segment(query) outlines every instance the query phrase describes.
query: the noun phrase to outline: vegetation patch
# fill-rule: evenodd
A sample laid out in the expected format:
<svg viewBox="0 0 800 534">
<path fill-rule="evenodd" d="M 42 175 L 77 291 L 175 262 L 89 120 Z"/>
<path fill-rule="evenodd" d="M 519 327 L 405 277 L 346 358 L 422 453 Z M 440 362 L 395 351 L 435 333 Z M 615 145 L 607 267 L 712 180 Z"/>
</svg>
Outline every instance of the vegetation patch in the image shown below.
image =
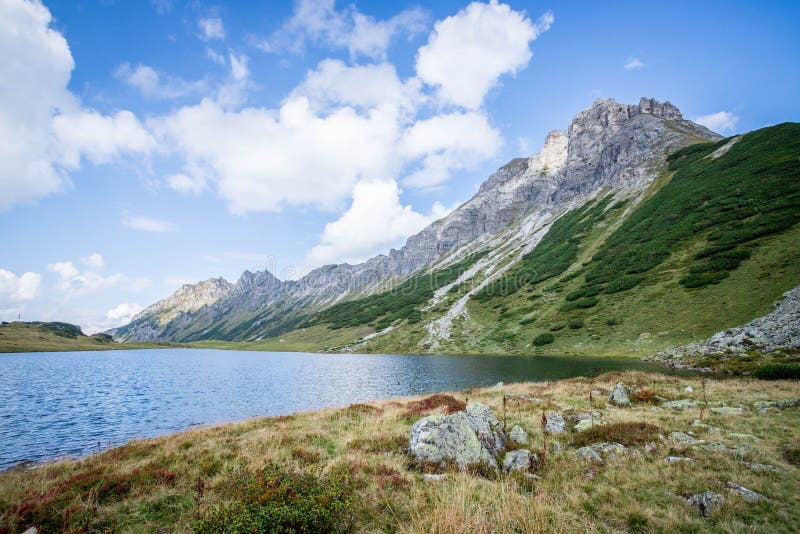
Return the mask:
<svg viewBox="0 0 800 534">
<path fill-rule="evenodd" d="M 194 530 L 199 533 L 302 532 L 317 532 L 322 533 L 345 532 L 350 529 L 353 519 L 348 500 L 352 492 L 352 483 L 349 473 L 343 469 L 335 470 L 323 476 L 318 476 L 308 473 L 288 471 L 276 464 L 272 463 L 260 470 L 234 469 L 226 480 L 215 489 L 225 502 L 208 510 L 195 525 Z"/>
<path fill-rule="evenodd" d="M 542 346 L 550 344 L 555 341 L 555 336 L 551 333 L 544 333 L 537 335 L 532 341 L 533 346 Z"/>
<path fill-rule="evenodd" d="M 620 422 L 606 425 L 597 425 L 578 433 L 573 437 L 572 442 L 576 447 L 585 446 L 600 442 L 620 443 L 625 446 L 640 446 L 658 440 L 658 436 L 662 432 L 661 428 L 652 424 L 641 422 Z"/>
<path fill-rule="evenodd" d="M 756 378 L 768 380 L 785 379 L 800 379 L 800 364 L 767 364 L 756 368 L 752 375 Z"/>
<path fill-rule="evenodd" d="M 406 418 L 422 415 L 433 410 L 442 409 L 445 414 L 450 414 L 467 409 L 465 403 L 449 395 L 443 394 L 435 394 L 418 401 L 413 401 L 407 404 Z"/>
<path fill-rule="evenodd" d="M 363 437 L 356 438 L 348 443 L 348 448 L 359 450 L 364 452 L 376 454 L 391 453 L 402 453 L 407 449 L 409 440 L 408 436 L 404 434 L 403 435 L 385 436 L 381 435 L 377 436 Z"/>
</svg>

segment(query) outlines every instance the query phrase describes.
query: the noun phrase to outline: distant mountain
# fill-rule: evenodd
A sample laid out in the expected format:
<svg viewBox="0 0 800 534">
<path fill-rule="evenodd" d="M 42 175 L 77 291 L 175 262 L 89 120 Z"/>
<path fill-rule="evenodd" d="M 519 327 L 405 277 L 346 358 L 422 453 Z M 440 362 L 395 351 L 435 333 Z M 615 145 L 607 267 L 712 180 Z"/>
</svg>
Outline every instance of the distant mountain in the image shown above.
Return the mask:
<svg viewBox="0 0 800 534">
<path fill-rule="evenodd" d="M 472 199 L 409 239 L 405 246 L 357 265 L 344 264 L 321 267 L 297 281 L 280 282 L 268 272 L 244 273 L 234 285 L 218 280 L 184 287 L 171 297 L 153 305 L 115 333 L 116 339 L 189 341 L 207 339 L 251 341 L 277 337 L 320 339 L 320 347 L 367 351 L 528 352 L 552 336 L 551 351 L 648 350 L 676 341 L 685 342 L 752 319 L 784 291 L 800 283 L 800 273 L 790 262 L 795 246 L 781 252 L 771 240 L 783 239 L 796 246 L 794 213 L 800 213 L 798 165 L 798 125 L 787 124 L 728 139 L 685 119 L 674 105 L 644 98 L 635 106 L 600 99 L 572 120 L 567 130 L 550 132 L 540 153 L 510 161 L 485 181 Z M 773 259 L 782 268 L 766 278 L 773 282 L 755 281 L 754 260 Z M 703 294 L 727 300 L 736 289 L 747 299 L 723 311 Z M 672 315 L 680 304 L 688 306 L 691 322 L 675 330 Z M 752 287 L 740 287 L 744 275 Z"/>
</svg>

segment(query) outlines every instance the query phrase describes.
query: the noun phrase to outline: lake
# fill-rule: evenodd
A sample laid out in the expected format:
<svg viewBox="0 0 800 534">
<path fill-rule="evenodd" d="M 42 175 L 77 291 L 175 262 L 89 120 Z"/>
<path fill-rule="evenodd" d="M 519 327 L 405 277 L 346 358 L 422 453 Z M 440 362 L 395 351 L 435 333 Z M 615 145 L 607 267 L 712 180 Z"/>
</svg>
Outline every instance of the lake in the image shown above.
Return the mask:
<svg viewBox="0 0 800 534">
<path fill-rule="evenodd" d="M 514 356 L 439 356 L 288 353 L 194 349 L 153 349 L 116 351 L 0 354 L 0 470 L 25 461 L 39 461 L 70 455 L 81 455 L 121 444 L 133 438 L 152 437 L 187 429 L 193 426 L 241 420 L 256 416 L 270 416 L 392 397 L 414 395 L 492 385 L 498 382 L 534 381 L 592 375 L 598 367 L 601 371 L 631 369 L 664 371 L 663 367 L 633 359 Z"/>
</svg>

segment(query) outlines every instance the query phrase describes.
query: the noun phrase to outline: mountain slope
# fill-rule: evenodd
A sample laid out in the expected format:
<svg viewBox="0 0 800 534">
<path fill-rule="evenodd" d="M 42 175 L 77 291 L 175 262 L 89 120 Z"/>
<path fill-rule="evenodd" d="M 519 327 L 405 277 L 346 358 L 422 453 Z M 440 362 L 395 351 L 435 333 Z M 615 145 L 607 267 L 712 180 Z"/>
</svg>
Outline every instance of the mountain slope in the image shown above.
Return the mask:
<svg viewBox="0 0 800 534">
<path fill-rule="evenodd" d="M 161 324 L 150 339 L 194 340 L 265 340 L 255 347 L 301 346 L 307 350 L 312 339 L 316 349 L 407 352 L 646 352 L 698 339 L 762 315 L 779 295 L 800 282 L 797 223 L 800 212 L 798 165 L 800 131 L 797 124 L 784 124 L 727 140 L 682 118 L 676 107 L 643 98 L 637 106 L 602 99 L 574 118 L 566 132 L 552 131 L 540 153 L 510 162 L 489 178 L 470 201 L 408 240 L 406 246 L 358 265 L 326 266 L 295 282 L 280 282 L 268 273 L 246 273 L 227 293 L 214 302 L 165 320 L 159 308 L 148 309 L 122 332 L 129 339 L 140 339 L 144 330 L 135 324 Z"/>
</svg>

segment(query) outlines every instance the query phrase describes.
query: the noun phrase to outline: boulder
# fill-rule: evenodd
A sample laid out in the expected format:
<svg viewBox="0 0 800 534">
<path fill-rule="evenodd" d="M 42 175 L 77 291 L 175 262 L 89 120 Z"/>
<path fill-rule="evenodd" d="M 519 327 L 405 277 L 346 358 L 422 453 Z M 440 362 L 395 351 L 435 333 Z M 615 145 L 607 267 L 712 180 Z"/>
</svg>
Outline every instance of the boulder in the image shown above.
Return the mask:
<svg viewBox="0 0 800 534">
<path fill-rule="evenodd" d="M 484 464 L 497 469 L 497 460 L 506 448 L 506 438 L 500 423 L 488 407 L 479 403 L 474 403 L 467 406 L 466 410 L 448 415 L 434 415 L 420 419 L 411 427 L 409 453 L 414 462 L 431 464 L 443 467 L 454 465 L 461 469 L 471 466 Z"/>
<path fill-rule="evenodd" d="M 714 407 L 709 410 L 713 413 L 724 415 L 740 415 L 744 412 L 742 407 L 734 407 L 722 406 L 720 407 Z"/>
<path fill-rule="evenodd" d="M 665 462 L 670 464 L 673 463 L 679 463 L 692 462 L 695 460 L 694 459 L 686 457 L 672 456 L 668 456 L 670 457 L 665 458 Z"/>
<path fill-rule="evenodd" d="M 682 400 L 670 401 L 662 403 L 662 407 L 675 410 L 684 410 L 697 407 L 700 404 L 696 401 L 691 399 L 680 399 Z"/>
<path fill-rule="evenodd" d="M 589 446 L 585 446 L 580 448 L 576 450 L 574 454 L 585 461 L 594 463 L 603 464 L 603 460 L 599 454 Z"/>
<path fill-rule="evenodd" d="M 575 432 L 579 432 L 590 429 L 594 426 L 605 425 L 606 423 L 598 419 L 582 419 L 575 425 L 574 430 Z"/>
<path fill-rule="evenodd" d="M 520 445 L 526 445 L 528 442 L 528 435 L 526 431 L 516 424 L 511 430 L 508 435 L 509 440 L 515 444 Z"/>
<path fill-rule="evenodd" d="M 627 389 L 625 385 L 620 382 L 615 385 L 608 398 L 608 402 L 614 405 L 621 407 L 626 407 L 631 405 L 631 402 L 628 396 Z"/>
<path fill-rule="evenodd" d="M 547 421 L 544 431 L 552 434 L 561 433 L 565 432 L 566 428 L 566 423 L 562 415 L 557 412 L 551 411 L 546 412 Z"/>
<path fill-rule="evenodd" d="M 508 472 L 521 471 L 528 471 L 532 463 L 534 463 L 539 459 L 536 455 L 525 449 L 520 449 L 507 452 L 504 457 L 503 466 L 504 471 Z"/>
</svg>

